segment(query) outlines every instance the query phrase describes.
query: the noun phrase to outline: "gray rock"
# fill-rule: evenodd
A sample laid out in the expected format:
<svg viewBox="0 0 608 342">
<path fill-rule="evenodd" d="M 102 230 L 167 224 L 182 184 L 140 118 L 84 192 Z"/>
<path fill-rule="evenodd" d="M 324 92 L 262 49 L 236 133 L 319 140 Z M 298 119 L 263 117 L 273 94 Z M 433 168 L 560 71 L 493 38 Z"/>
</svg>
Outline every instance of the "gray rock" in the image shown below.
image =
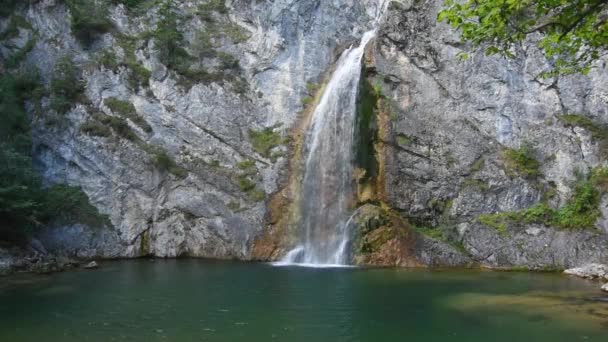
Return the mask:
<svg viewBox="0 0 608 342">
<path fill-rule="evenodd" d="M 567 274 L 589 279 L 604 279 L 608 280 L 608 266 L 603 264 L 589 264 L 584 266 L 565 270 L 564 273 Z"/>
<path fill-rule="evenodd" d="M 601 287 L 601 289 L 602 291 L 607 292 L 608 292 L 608 283 L 607 283 L 605 284 Z"/>
<path fill-rule="evenodd" d="M 246 176 L 269 195 L 283 187 L 290 166 L 286 157 L 274 159 L 255 152 L 248 133 L 276 125 L 283 136 L 298 123 L 308 83 L 321 83 L 341 51 L 373 26 L 373 17 L 381 2 L 369 0 L 303 0 L 257 1 L 236 0 L 227 2 L 231 13 L 216 20 L 224 26 L 241 30 L 247 38 L 238 43 L 222 35 L 213 39 L 214 48 L 239 60 L 238 76 L 246 86 L 239 90 L 234 79 L 199 83 L 187 88 L 181 85 L 179 76 L 161 64 L 153 42 L 137 41 L 136 60 L 151 71 L 150 86 L 135 90 L 128 82 L 129 71 L 125 66 L 113 71 L 95 64 L 96 53 L 105 49 L 123 57 L 117 34 L 106 34 L 90 49 L 83 49 L 72 35 L 64 4 L 56 1 L 31 2 L 22 14 L 32 24 L 33 30 L 21 29 L 16 39 L 0 44 L 1 57 L 10 56 L 36 33 L 37 43 L 26 59 L 29 68 L 37 68 L 46 86 L 50 83 L 54 62 L 63 55 L 70 53 L 83 72 L 87 99 L 59 117 L 60 125 L 53 125 L 47 97 L 42 102 L 43 116 L 31 112 L 35 161 L 47 184 L 64 183 L 82 187 L 93 205 L 112 222 L 95 228 L 83 225 L 48 226 L 37 235 L 36 253 L 82 258 L 112 258 L 151 255 L 162 257 L 187 256 L 250 259 L 253 241 L 267 228 L 267 201 L 255 201 L 239 187 L 241 161 L 254 160 L 255 170 Z M 489 267 L 567 268 L 578 265 L 608 262 L 608 198 L 603 198 L 597 231 L 564 231 L 538 225 L 511 226 L 504 235 L 475 221 L 480 214 L 521 210 L 538 203 L 549 191 L 556 194 L 548 203 L 557 208 L 569 199 L 576 171 L 606 165 L 600 145 L 587 130 L 566 126 L 558 117 L 575 112 L 601 124 L 608 124 L 608 74 L 603 60 L 587 76 L 575 75 L 543 80 L 537 75 L 551 66 L 536 46 L 539 37 L 531 35 L 519 50 L 519 58 L 508 60 L 473 52 L 468 60 L 460 61 L 457 55 L 471 50 L 448 25 L 435 22 L 443 0 L 406 1 L 393 1 L 366 56 L 370 81 L 381 88 L 391 111 L 384 160 L 386 203 L 411 220 L 446 229 L 465 250 L 422 236 L 412 254 L 426 264 L 459 266 L 474 263 Z M 118 138 L 91 137 L 79 129 L 98 112 L 117 116 L 103 102 L 111 96 L 131 103 L 152 128 L 150 133 L 127 121 L 139 142 Z M 517 148 L 530 143 L 541 166 L 541 176 L 533 180 L 508 171 L 503 155 L 504 148 Z M 150 31 L 159 16 L 154 8 L 138 18 L 128 16 L 123 7 L 112 7 L 110 16 L 120 34 L 135 36 Z M 148 145 L 166 150 L 187 173 L 184 177 L 157 168 Z M 207 24 L 196 15 L 189 15 L 180 27 L 188 43 L 194 43 L 197 32 Z M 0 257 L 0 272 L 31 267 L 24 261 L 3 261 Z M 178 5 L 184 12 L 199 5 L 200 0 L 185 0 Z M 199 61 L 213 71 L 219 64 L 217 58 Z M 287 145 L 272 150 L 287 152 Z"/>
<path fill-rule="evenodd" d="M 149 89 L 143 90 L 132 89 L 128 82 L 128 69 L 122 67 L 115 71 L 94 64 L 96 50 L 108 50 L 120 57 L 124 54 L 115 34 L 107 34 L 90 49 L 83 49 L 71 33 L 63 3 L 45 1 L 32 3 L 23 14 L 38 34 L 38 42 L 26 61 L 40 70 L 43 79 L 48 85 L 55 60 L 65 54 L 71 54 L 83 73 L 88 104 L 75 106 L 72 111 L 61 116 L 62 127 L 52 127 L 41 118 L 33 122 L 36 161 L 48 183 L 64 183 L 81 186 L 100 213 L 108 215 L 113 227 L 55 226 L 46 229 L 37 237 L 51 253 L 86 258 L 101 257 L 108 258 L 153 255 L 161 257 L 190 256 L 247 259 L 255 236 L 263 229 L 266 210 L 264 202 L 254 202 L 239 188 L 237 163 L 248 159 L 255 160 L 257 171 L 253 179 L 259 189 L 269 193 L 277 191 L 280 174 L 286 169 L 287 159 L 281 158 L 277 163 L 255 152 L 248 137 L 249 131 L 282 124 L 279 133 L 283 134 L 295 123 L 302 108 L 301 100 L 307 93 L 307 84 L 319 82 L 337 57 L 337 51 L 357 39 L 371 27 L 371 18 L 379 6 L 376 1 L 330 0 L 288 0 L 275 2 L 230 1 L 230 15 L 216 15 L 217 27 L 241 30 L 247 39 L 237 43 L 221 35 L 213 41 L 215 50 L 234 56 L 240 64 L 239 75 L 247 85 L 244 91 L 236 91 L 232 80 L 194 84 L 190 89 L 178 84 L 179 77 L 160 63 L 153 43 L 136 45 L 136 59 L 152 72 Z M 139 144 L 115 137 L 105 138 L 88 136 L 80 131 L 80 125 L 90 120 L 94 111 L 116 116 L 103 102 L 111 97 L 130 102 L 153 129 L 149 134 L 130 122 L 130 127 L 143 143 L 160 147 L 173 156 L 177 164 L 188 171 L 187 177 L 181 178 L 157 169 L 150 154 Z M 141 17 L 128 17 L 124 10 L 114 6 L 109 13 L 121 34 L 134 36 L 149 30 L 158 17 L 154 7 Z M 190 15 L 180 28 L 189 44 L 194 42 L 197 32 L 208 24 L 196 15 Z M 187 0 L 178 4 L 185 13 L 198 6 L 200 0 Z M 213 68 L 218 60 L 204 60 L 205 67 Z"/>
<path fill-rule="evenodd" d="M 478 215 L 526 209 L 539 202 L 552 189 L 556 196 L 548 202 L 554 207 L 562 206 L 571 195 L 576 171 L 605 165 L 600 146 L 585 129 L 568 127 L 559 119 L 561 115 L 574 113 L 588 117 L 599 125 L 608 123 L 608 103 L 596 100 L 608 96 L 606 61 L 598 61 L 596 69 L 587 76 L 575 75 L 543 80 L 537 76 L 551 66 L 536 46 L 539 37 L 531 35 L 514 59 L 507 59 L 471 52 L 470 46 L 461 43 L 456 31 L 445 24 L 435 22 L 443 0 L 426 0 L 405 4 L 392 3 L 381 28 L 374 48 L 369 53 L 374 72 L 367 79 L 380 87 L 390 106 L 391 123 L 386 134 L 389 138 L 385 143 L 386 191 L 389 204 L 410 218 L 426 225 L 447 227 L 462 239 L 463 246 L 475 261 L 487 267 L 567 268 L 588 263 L 604 263 L 608 261 L 605 217 L 597 222 L 601 231 L 558 230 L 551 227 L 522 224 L 512 227 L 504 234 L 476 222 Z M 534 156 L 541 164 L 539 178 L 524 177 L 508 169 L 503 154 L 504 149 L 520 147 L 528 143 L 534 148 Z M 469 53 L 470 57 L 463 62 L 456 56 L 460 53 Z M 600 209 L 605 213 L 606 204 L 604 200 Z"/>
<path fill-rule="evenodd" d="M 95 261 L 91 261 L 83 266 L 83 268 L 88 269 L 95 269 L 99 268 L 99 264 Z"/>
</svg>

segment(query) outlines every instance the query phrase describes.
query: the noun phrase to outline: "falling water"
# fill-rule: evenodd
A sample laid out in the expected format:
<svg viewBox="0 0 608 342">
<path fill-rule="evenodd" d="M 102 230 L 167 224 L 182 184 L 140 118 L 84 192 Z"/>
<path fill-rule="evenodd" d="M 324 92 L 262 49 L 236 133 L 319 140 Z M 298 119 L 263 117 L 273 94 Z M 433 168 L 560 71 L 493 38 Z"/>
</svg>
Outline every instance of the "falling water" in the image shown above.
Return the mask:
<svg viewBox="0 0 608 342">
<path fill-rule="evenodd" d="M 342 53 L 335 70 L 312 116 L 311 126 L 305 140 L 304 151 L 305 160 L 300 203 L 299 241 L 297 246 L 287 253 L 277 265 L 299 265 L 319 267 L 343 266 L 349 264 L 350 260 L 349 248 L 350 236 L 349 228 L 352 217 L 352 205 L 355 199 L 355 188 L 353 172 L 355 130 L 357 107 L 357 100 L 360 83 L 363 56 L 366 46 L 375 37 L 376 29 L 364 33 L 358 46 L 352 46 Z M 391 0 L 371 1 L 374 19 L 373 26 L 377 27 Z"/>
<path fill-rule="evenodd" d="M 280 264 L 298 264 L 327 266 L 348 264 L 349 260 L 348 250 L 349 236 L 348 221 L 354 196 L 353 163 L 354 154 L 353 147 L 356 116 L 356 104 L 361 74 L 361 62 L 366 45 L 375 35 L 375 31 L 370 31 L 364 34 L 358 46 L 352 46 L 343 53 L 320 101 L 313 114 L 311 127 L 306 138 L 305 151 L 306 156 L 302 186 L 300 233 L 300 243 L 283 258 Z"/>
</svg>

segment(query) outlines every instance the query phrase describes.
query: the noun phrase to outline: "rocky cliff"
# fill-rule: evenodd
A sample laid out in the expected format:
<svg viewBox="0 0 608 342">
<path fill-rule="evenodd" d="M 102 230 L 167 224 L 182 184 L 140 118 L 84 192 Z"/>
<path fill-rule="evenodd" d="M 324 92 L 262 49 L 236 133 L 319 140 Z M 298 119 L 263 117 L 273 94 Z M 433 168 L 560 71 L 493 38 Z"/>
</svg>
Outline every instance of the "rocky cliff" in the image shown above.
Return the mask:
<svg viewBox="0 0 608 342">
<path fill-rule="evenodd" d="M 458 57 L 470 49 L 461 44 L 457 33 L 448 26 L 435 21 L 442 1 L 406 1 L 391 4 L 375 49 L 370 53 L 374 70 L 370 79 L 381 87 L 389 107 L 391 121 L 385 133 L 386 201 L 428 235 L 454 245 L 466 261 L 493 267 L 561 268 L 596 261 L 607 261 L 606 214 L 608 201 L 600 180 L 590 185 L 589 173 L 605 174 L 605 139 L 602 135 L 608 122 L 608 87 L 605 61 L 600 61 L 588 76 L 575 75 L 544 79 L 539 74 L 550 69 L 551 61 L 544 58 L 535 45 L 537 36 L 530 36 L 524 45 L 515 47 L 518 58 L 510 59 L 487 57 L 482 53 L 472 54 L 465 61 Z M 589 202 L 589 210 L 582 208 L 580 216 L 591 221 L 585 229 L 571 209 L 578 202 Z M 433 253 L 419 254 L 427 263 L 434 259 Z M 585 199 L 584 187 L 594 188 L 595 193 Z M 434 253 L 444 263 L 442 253 Z"/>
<path fill-rule="evenodd" d="M 287 248 L 288 238 L 264 241 L 270 231 L 275 231 L 272 204 L 290 199 L 280 192 L 289 184 L 291 164 L 307 111 L 341 51 L 371 28 L 380 3 L 372 0 L 230 0 L 224 1 L 186 0 L 169 7 L 162 1 L 143 1 L 135 8 L 109 1 L 106 12 L 108 28 L 83 37 L 74 24 L 75 9 L 61 0 L 40 0 L 19 4 L 12 15 L 1 20 L 3 32 L 15 25 L 17 33 L 3 36 L 0 52 L 5 61 L 21 55 L 20 66 L 38 71 L 48 93 L 30 101 L 36 161 L 47 182 L 80 185 L 101 214 L 108 215 L 111 223 L 96 228 L 80 224 L 47 226 L 38 236 L 48 250 L 81 257 L 189 256 L 238 259 L 275 258 Z M 377 39 L 367 49 L 365 67 L 366 77 L 361 96 L 373 97 L 373 123 L 366 127 L 373 158 L 374 195 L 361 197 L 360 228 L 355 258 L 362 263 L 393 265 L 482 265 L 493 267 L 563 268 L 589 262 L 607 262 L 608 206 L 600 177 L 605 163 L 605 126 L 608 122 L 608 76 L 603 61 L 588 75 L 544 79 L 537 76 L 551 65 L 534 46 L 535 36 L 518 49 L 518 58 L 510 60 L 473 54 L 465 61 L 457 57 L 469 48 L 460 43 L 456 32 L 435 20 L 441 0 L 413 1 L 392 1 L 379 26 Z M 63 106 L 54 106 L 53 85 L 62 63 L 74 68 L 82 82 L 81 95 Z M 582 227 L 563 213 L 578 198 L 585 184 L 593 187 L 591 208 L 582 215 L 597 217 L 594 227 Z"/>
</svg>

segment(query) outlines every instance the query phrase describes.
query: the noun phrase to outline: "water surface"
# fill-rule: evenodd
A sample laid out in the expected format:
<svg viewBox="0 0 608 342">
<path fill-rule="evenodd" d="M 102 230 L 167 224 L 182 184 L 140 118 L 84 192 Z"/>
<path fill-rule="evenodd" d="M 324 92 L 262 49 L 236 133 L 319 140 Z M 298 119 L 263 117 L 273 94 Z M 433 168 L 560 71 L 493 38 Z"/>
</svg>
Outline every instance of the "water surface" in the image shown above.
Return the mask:
<svg viewBox="0 0 608 342">
<path fill-rule="evenodd" d="M 505 273 L 474 271 L 436 271 L 392 269 L 314 269 L 298 267 L 273 267 L 269 265 L 195 260 L 137 260 L 104 263 L 99 270 L 69 272 L 44 276 L 21 276 L 0 278 L 0 341 L 302 341 L 608 341 L 608 304 L 591 299 L 603 296 L 598 290 L 598 283 L 552 274 Z"/>
</svg>

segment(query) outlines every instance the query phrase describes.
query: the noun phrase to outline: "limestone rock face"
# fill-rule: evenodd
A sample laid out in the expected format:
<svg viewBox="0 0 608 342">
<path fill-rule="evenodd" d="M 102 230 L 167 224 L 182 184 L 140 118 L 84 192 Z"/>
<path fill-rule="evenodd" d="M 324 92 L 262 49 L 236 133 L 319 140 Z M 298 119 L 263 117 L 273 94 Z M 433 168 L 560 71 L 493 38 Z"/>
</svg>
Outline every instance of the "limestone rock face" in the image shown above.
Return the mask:
<svg viewBox="0 0 608 342">
<path fill-rule="evenodd" d="M 601 142 L 593 138 L 588 130 L 569 125 L 560 118 L 566 114 L 580 115 L 601 128 L 608 123 L 608 74 L 605 61 L 600 61 L 588 76 L 575 75 L 544 79 L 539 77 L 540 72 L 549 70 L 550 64 L 535 45 L 537 37 L 531 36 L 518 50 L 517 59 L 484 56 L 483 51 L 475 54 L 448 25 L 435 22 L 442 0 L 396 2 L 392 3 L 382 25 L 375 46 L 370 52 L 368 65 L 373 66 L 368 79 L 378 87 L 389 106 L 391 122 L 384 136 L 386 179 L 385 190 L 387 203 L 405 216 L 424 225 L 439 228 L 456 243 L 460 243 L 475 262 L 488 267 L 525 266 L 531 268 L 566 268 L 588 263 L 606 262 L 608 247 L 604 218 L 598 219 L 597 228 L 583 231 L 526 224 L 506 224 L 503 231 L 477 223 L 478 215 L 523 210 L 543 201 L 556 209 L 564 205 L 571 196 L 577 173 L 607 165 Z M 512 171 L 504 151 L 529 146 L 539 164 L 538 175 L 527 176 Z M 467 60 L 458 59 L 459 53 L 470 53 Z M 599 209 L 605 213 L 605 198 Z"/>
<path fill-rule="evenodd" d="M 582 278 L 593 279 L 604 279 L 608 280 L 608 266 L 603 264 L 589 264 L 584 266 L 565 270 L 564 272 L 565 274 L 577 276 Z"/>
<path fill-rule="evenodd" d="M 111 225 L 95 229 L 81 225 L 47 227 L 39 237 L 49 250 L 86 258 L 154 256 L 163 257 L 189 256 L 249 259 L 252 239 L 265 227 L 265 197 L 276 191 L 286 171 L 286 144 L 276 144 L 266 151 L 254 148 L 251 133 L 269 128 L 280 137 L 294 124 L 302 107 L 301 100 L 307 93 L 307 84 L 319 82 L 342 50 L 367 31 L 378 8 L 378 2 L 343 0 L 225 1 L 227 10 L 209 10 L 203 15 L 199 9 L 210 2 L 205 0 L 178 1 L 179 29 L 184 37 L 184 46 L 211 75 L 224 74 L 228 77 L 183 84 L 185 79 L 163 64 L 152 35 L 160 18 L 159 7 L 135 15 L 122 5 L 110 7 L 109 17 L 115 27 L 115 31 L 103 35 L 88 47 L 83 47 L 71 32 L 68 10 L 61 1 L 46 0 L 26 3 L 17 10 L 32 25 L 31 29 L 20 28 L 18 36 L 1 44 L 0 52 L 4 58 L 12 55 L 34 37 L 36 43 L 24 62 L 31 69 L 37 68 L 48 89 L 58 58 L 69 56 L 81 72 L 85 90 L 84 98 L 65 113 L 53 113 L 49 107 L 49 98 L 43 97 L 39 113 L 32 102 L 33 128 L 36 161 L 48 183 L 65 183 L 82 187 L 94 206 L 110 218 Z M 149 126 L 146 130 L 132 120 L 126 120 L 134 136 L 97 136 L 83 132 L 83 127 L 101 115 L 116 117 L 121 115 L 108 106 L 108 98 L 130 104 Z M 135 62 L 151 73 L 139 88 L 129 83 L 133 68 Z M 173 159 L 179 172 L 157 166 L 159 151 L 163 151 Z M 116 57 L 118 65 L 111 67 L 99 62 L 104 52 Z M 202 56 L 197 56 L 197 47 L 206 43 Z M 223 63 L 239 71 L 222 71 Z M 244 170 L 237 165 L 254 162 Z M 136 60 L 124 62 L 127 54 Z M 7 18 L 0 23 L 3 29 L 8 23 Z"/>
<path fill-rule="evenodd" d="M 202 13 L 198 10 L 207 0 L 178 1 L 179 25 L 187 52 L 196 58 L 193 67 L 207 71 L 192 81 L 165 64 L 153 36 L 161 15 L 157 7 L 136 15 L 121 5 L 111 7 L 109 17 L 115 28 L 85 48 L 73 35 L 63 1 L 45 0 L 23 3 L 18 12 L 33 26 L 18 29 L 18 35 L 0 43 L 0 55 L 5 60 L 35 38 L 35 44 L 23 63 L 28 69 L 37 69 L 48 91 L 57 60 L 68 55 L 81 72 L 85 93 L 66 114 L 53 112 L 49 95 L 27 105 L 32 116 L 35 160 L 47 183 L 65 183 L 81 187 L 101 213 L 109 217 L 109 224 L 96 228 L 80 224 L 47 226 L 37 237 L 48 252 L 90 259 L 149 256 L 168 257 L 186 256 L 251 259 L 254 239 L 268 229 L 269 197 L 285 186 L 289 175 L 289 157 L 295 147 L 284 139 L 300 122 L 304 99 L 310 95 L 310 84 L 321 84 L 342 51 L 373 27 L 380 0 L 329 0 L 225 1 L 227 10 Z M 383 93 L 388 119 L 375 143 L 382 148 L 381 163 L 384 187 L 379 198 L 403 219 L 426 227 L 422 231 L 403 230 L 400 224 L 367 230 L 366 243 L 375 248 L 360 263 L 395 265 L 460 266 L 563 268 L 608 261 L 608 197 L 602 198 L 597 230 L 562 230 L 537 224 L 510 224 L 498 230 L 479 223 L 478 215 L 521 210 L 543 201 L 556 208 L 565 204 L 572 194 L 577 172 L 606 165 L 604 146 L 586 129 L 566 124 L 560 117 L 565 114 L 580 114 L 600 126 L 608 124 L 608 73 L 603 60 L 586 76 L 577 75 L 543 79 L 537 76 L 551 66 L 535 46 L 535 35 L 518 48 L 517 60 L 473 54 L 463 62 L 457 55 L 470 50 L 449 26 L 435 22 L 443 0 L 392 1 L 366 54 L 366 78 Z M 506 149 L 530 145 L 540 166 L 535 178 L 512 171 L 504 157 Z M 131 105 L 141 119 L 125 118 L 128 130 L 114 128 L 109 136 L 90 134 L 91 123 L 121 117 L 108 99 Z M 134 63 L 147 70 L 144 85 L 133 85 Z M 119 63 L 100 62 L 108 51 Z M 429 228 L 441 230 L 441 237 L 423 233 Z M 8 26 L 8 18 L 0 19 L 0 29 Z"/>
</svg>

